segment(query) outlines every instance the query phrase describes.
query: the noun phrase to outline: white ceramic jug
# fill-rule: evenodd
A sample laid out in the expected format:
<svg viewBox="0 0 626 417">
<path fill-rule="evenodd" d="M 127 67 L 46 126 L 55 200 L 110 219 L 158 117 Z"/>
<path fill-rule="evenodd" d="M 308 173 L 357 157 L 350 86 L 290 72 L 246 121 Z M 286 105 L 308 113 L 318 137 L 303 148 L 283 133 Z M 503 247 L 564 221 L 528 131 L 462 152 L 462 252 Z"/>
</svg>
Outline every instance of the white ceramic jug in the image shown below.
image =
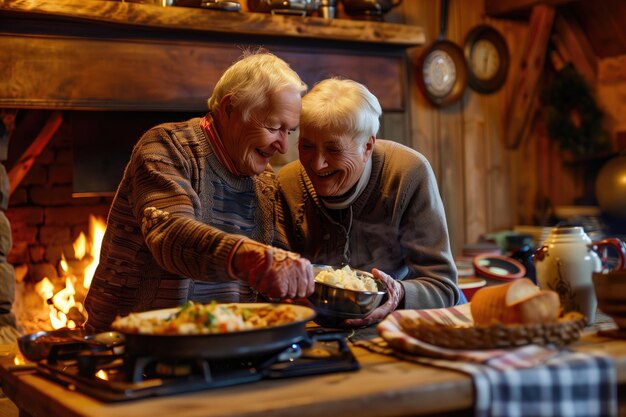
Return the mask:
<svg viewBox="0 0 626 417">
<path fill-rule="evenodd" d="M 618 239 L 607 239 L 593 243 L 582 227 L 556 227 L 551 230 L 542 247 L 536 251 L 534 257 L 537 280 L 540 288 L 556 291 L 559 295 L 562 307 L 565 312 L 577 311 L 585 315 L 589 324 L 594 323 L 597 304 L 592 278 L 592 273 L 602 271 L 602 262 L 596 251 L 605 246 L 612 246 L 617 250 L 619 258 L 615 269 L 622 269 L 625 263 L 626 245 Z"/>
</svg>

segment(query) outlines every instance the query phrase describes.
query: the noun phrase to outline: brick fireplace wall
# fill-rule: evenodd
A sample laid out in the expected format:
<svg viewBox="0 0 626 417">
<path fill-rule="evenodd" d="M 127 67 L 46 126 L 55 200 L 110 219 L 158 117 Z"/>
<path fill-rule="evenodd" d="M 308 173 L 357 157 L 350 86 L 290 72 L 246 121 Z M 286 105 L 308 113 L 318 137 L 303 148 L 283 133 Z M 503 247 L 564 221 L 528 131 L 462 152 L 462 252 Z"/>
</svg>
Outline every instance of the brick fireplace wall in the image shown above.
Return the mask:
<svg viewBox="0 0 626 417">
<path fill-rule="evenodd" d="M 16 281 L 38 282 L 46 277 L 52 280 L 59 276 L 59 264 L 63 254 L 68 261 L 75 260 L 73 244 L 81 232 L 89 235 L 89 216 L 94 215 L 106 219 L 112 197 L 72 197 L 73 172 L 72 125 L 64 121 L 44 151 L 40 154 L 29 172 L 12 194 L 6 214 L 11 223 L 13 246 L 7 261 L 16 268 Z"/>
</svg>

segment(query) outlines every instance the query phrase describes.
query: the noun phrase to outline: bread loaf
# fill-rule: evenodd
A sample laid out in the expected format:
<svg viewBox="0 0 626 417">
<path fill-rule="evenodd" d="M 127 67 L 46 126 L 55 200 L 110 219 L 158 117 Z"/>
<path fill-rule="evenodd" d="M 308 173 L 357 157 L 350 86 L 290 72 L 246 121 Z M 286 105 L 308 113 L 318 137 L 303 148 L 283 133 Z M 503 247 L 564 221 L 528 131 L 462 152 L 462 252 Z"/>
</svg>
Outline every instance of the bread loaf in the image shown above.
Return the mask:
<svg viewBox="0 0 626 417">
<path fill-rule="evenodd" d="M 557 321 L 560 308 L 560 302 L 557 292 L 546 290 L 541 290 L 527 278 L 521 278 L 506 284 L 482 288 L 476 292 L 470 304 L 470 309 L 476 326 L 487 326 L 498 323 L 505 324 L 521 324 L 548 323 Z"/>
</svg>

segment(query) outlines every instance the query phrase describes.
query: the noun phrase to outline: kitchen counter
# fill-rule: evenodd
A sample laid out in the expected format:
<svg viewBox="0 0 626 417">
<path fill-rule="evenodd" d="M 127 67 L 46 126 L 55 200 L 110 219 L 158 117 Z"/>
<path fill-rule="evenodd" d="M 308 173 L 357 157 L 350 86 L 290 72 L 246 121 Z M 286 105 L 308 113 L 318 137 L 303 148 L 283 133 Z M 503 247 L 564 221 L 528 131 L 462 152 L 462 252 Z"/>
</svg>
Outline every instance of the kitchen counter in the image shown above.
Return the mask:
<svg viewBox="0 0 626 417">
<path fill-rule="evenodd" d="M 473 405 L 473 389 L 470 377 L 461 373 L 402 361 L 355 347 L 351 348 L 362 366 L 359 371 L 277 380 L 269 380 L 231 387 L 200 391 L 194 393 L 117 403 L 103 403 L 48 380 L 27 369 L 15 370 L 11 355 L 5 355 L 0 370 L 0 377 L 5 394 L 18 406 L 21 417 L 102 417 L 172 415 L 180 417 L 243 416 L 343 416 L 347 415 L 372 416 L 387 416 L 468 415 Z M 600 350 L 612 356 L 616 363 L 620 400 L 620 415 L 626 415 L 626 396 L 622 387 L 626 385 L 626 341 L 598 336 L 594 330 L 589 330 L 572 347 L 579 351 Z"/>
</svg>

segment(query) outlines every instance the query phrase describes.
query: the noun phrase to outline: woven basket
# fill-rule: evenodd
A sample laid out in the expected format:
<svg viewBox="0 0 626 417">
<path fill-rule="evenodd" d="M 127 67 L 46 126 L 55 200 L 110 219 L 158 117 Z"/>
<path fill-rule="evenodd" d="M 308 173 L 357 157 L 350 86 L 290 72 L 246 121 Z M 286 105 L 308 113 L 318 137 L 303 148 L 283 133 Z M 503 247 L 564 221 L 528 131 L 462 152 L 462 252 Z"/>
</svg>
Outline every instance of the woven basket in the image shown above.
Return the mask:
<svg viewBox="0 0 626 417">
<path fill-rule="evenodd" d="M 484 349 L 507 348 L 532 344 L 544 345 L 551 344 L 563 346 L 578 340 L 586 323 L 584 316 L 578 313 L 568 313 L 556 322 L 543 324 L 515 325 L 507 325 L 499 324 L 483 327 L 479 326 L 462 328 L 436 324 L 422 320 L 404 318 L 400 319 L 400 325 L 405 332 L 413 337 L 429 344 L 452 349 Z"/>
</svg>

